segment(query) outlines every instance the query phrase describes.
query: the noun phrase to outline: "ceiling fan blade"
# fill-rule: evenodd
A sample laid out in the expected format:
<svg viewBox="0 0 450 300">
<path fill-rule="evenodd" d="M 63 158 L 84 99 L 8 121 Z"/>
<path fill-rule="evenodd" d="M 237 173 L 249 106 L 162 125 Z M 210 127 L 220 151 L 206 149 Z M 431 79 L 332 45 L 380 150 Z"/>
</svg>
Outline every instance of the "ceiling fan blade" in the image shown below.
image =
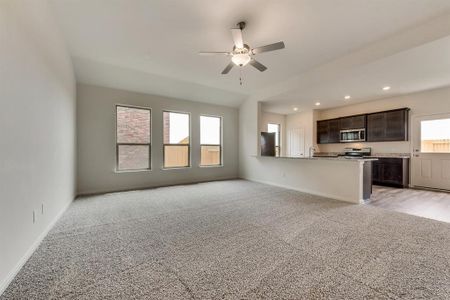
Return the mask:
<svg viewBox="0 0 450 300">
<path fill-rule="evenodd" d="M 252 49 L 252 53 L 255 54 L 277 50 L 285 48 L 284 42 L 280 41 L 282 42 L 279 42 L 263 46 Z"/>
<path fill-rule="evenodd" d="M 221 74 L 228 74 L 231 69 L 232 69 L 235 64 L 232 62 L 230 62 L 225 68 L 222 72 Z"/>
<path fill-rule="evenodd" d="M 266 70 L 268 68 L 254 59 L 251 59 L 249 63 L 251 65 L 257 69 L 262 72 Z"/>
<path fill-rule="evenodd" d="M 229 52 L 217 52 L 211 51 L 209 52 L 200 52 L 197 54 L 202 55 L 227 55 L 227 56 L 232 54 Z"/>
<path fill-rule="evenodd" d="M 243 48 L 244 46 L 242 35 L 242 30 L 240 29 L 231 29 L 231 31 L 234 43 L 237 49 L 238 48 Z"/>
</svg>

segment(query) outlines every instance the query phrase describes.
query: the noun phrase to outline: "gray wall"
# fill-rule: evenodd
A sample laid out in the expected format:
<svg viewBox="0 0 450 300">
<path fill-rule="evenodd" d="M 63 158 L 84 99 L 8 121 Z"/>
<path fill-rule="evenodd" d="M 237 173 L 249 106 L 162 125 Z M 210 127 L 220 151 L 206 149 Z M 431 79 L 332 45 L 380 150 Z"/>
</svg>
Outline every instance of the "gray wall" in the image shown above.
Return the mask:
<svg viewBox="0 0 450 300">
<path fill-rule="evenodd" d="M 75 85 L 71 62 L 46 1 L 35 0 L 9 1 L 1 0 L 0 5 L 0 205 L 0 294 L 45 235 L 54 222 L 75 197 Z M 33 224 L 33 209 L 37 215 Z M 44 204 L 44 214 L 40 211 Z"/>
<path fill-rule="evenodd" d="M 175 99 L 83 84 L 78 84 L 77 89 L 77 118 L 78 156 L 77 173 L 78 194 L 84 194 L 141 188 L 192 182 L 233 178 L 238 177 L 238 110 L 233 108 Z M 137 106 L 150 107 L 152 111 L 152 171 L 127 172 L 115 173 L 116 156 L 115 133 L 115 104 L 127 104 Z M 163 157 L 162 142 L 162 113 L 163 109 L 182 111 L 191 113 L 191 168 L 182 169 L 162 170 Z M 199 119 L 200 114 L 219 115 L 223 117 L 223 155 L 224 167 L 199 167 L 200 156 Z"/>
</svg>

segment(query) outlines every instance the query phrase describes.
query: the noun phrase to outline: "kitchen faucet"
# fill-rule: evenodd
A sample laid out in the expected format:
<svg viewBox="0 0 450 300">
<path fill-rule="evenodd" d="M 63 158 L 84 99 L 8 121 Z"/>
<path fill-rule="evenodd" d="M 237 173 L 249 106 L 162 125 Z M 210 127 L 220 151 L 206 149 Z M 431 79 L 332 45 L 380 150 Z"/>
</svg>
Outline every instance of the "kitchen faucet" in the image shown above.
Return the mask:
<svg viewBox="0 0 450 300">
<path fill-rule="evenodd" d="M 309 149 L 309 157 L 313 157 L 314 155 L 314 153 L 316 150 L 314 146 L 310 146 Z"/>
</svg>

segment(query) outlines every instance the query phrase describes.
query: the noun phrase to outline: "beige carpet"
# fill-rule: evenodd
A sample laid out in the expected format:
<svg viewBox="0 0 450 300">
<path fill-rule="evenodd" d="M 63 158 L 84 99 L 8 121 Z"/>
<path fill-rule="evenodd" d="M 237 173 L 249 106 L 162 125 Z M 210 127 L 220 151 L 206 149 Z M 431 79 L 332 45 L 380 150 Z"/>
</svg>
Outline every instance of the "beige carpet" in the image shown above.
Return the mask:
<svg viewBox="0 0 450 300">
<path fill-rule="evenodd" d="M 240 180 L 171 187 L 82 198 L 74 202 L 0 299 L 277 299 L 450 299 L 450 224 L 366 206 L 348 204 L 288 190 Z"/>
</svg>

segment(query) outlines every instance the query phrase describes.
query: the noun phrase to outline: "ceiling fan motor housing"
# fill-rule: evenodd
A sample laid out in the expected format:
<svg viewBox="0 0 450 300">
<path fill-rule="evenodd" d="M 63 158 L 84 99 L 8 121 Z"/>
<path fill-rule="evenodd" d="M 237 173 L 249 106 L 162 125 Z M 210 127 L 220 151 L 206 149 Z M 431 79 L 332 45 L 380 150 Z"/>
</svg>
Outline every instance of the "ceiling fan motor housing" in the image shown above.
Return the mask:
<svg viewBox="0 0 450 300">
<path fill-rule="evenodd" d="M 243 48 L 236 48 L 236 46 L 233 46 L 233 54 L 244 54 L 248 53 L 249 54 L 251 53 L 250 48 L 247 44 L 246 45 L 245 43 Z"/>
</svg>

